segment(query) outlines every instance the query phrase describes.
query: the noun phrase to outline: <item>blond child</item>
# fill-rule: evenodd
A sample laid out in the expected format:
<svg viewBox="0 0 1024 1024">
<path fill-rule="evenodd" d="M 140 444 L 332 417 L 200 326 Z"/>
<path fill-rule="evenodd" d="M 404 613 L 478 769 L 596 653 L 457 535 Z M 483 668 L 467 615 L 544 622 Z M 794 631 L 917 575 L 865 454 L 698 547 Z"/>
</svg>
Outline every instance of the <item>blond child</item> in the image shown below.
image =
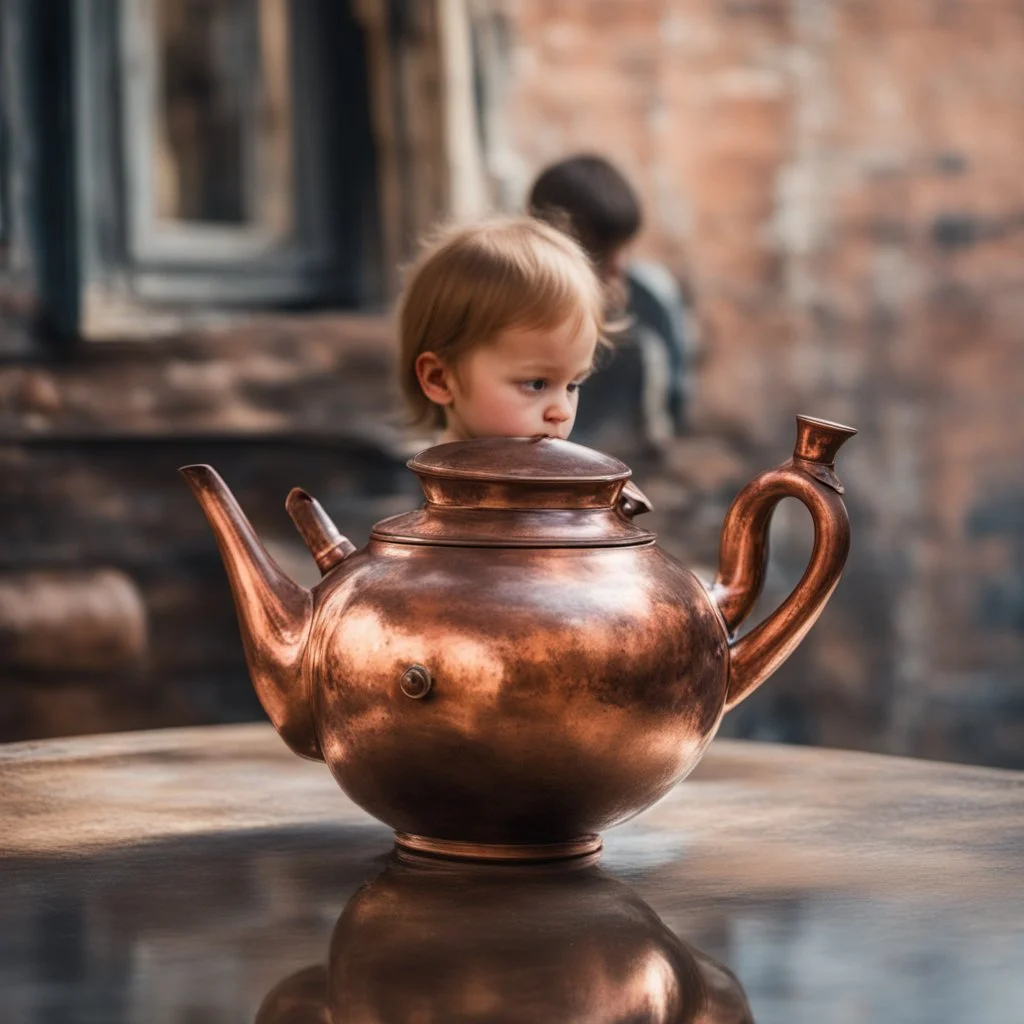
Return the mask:
<svg viewBox="0 0 1024 1024">
<path fill-rule="evenodd" d="M 440 433 L 440 443 L 484 437 L 545 435 L 568 439 L 575 420 L 581 385 L 590 373 L 603 327 L 603 290 L 586 255 L 570 237 L 533 218 L 505 218 L 449 229 L 428 246 L 411 270 L 399 306 L 401 384 L 408 404 L 417 421 L 429 421 Z"/>
<path fill-rule="evenodd" d="M 575 421 L 581 386 L 592 371 L 595 352 L 602 339 L 606 295 L 587 256 L 569 236 L 533 218 L 505 218 L 448 230 L 426 249 L 411 271 L 399 305 L 401 383 L 413 416 L 440 429 L 439 443 L 487 437 L 534 437 L 540 435 L 567 439 Z M 623 488 L 619 506 L 629 516 L 652 510 L 650 502 L 631 480 Z"/>
</svg>

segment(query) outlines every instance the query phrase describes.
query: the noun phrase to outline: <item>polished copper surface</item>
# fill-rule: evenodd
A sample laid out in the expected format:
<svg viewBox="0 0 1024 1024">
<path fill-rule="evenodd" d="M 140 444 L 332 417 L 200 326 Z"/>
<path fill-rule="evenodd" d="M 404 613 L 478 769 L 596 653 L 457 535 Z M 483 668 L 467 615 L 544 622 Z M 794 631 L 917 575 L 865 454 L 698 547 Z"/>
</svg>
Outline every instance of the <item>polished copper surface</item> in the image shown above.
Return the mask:
<svg viewBox="0 0 1024 1024">
<path fill-rule="evenodd" d="M 797 497 L 810 512 L 814 527 L 814 544 L 809 565 L 793 592 L 773 614 L 731 647 L 729 686 L 725 710 L 732 708 L 770 676 L 792 653 L 817 619 L 837 584 L 850 547 L 850 522 L 841 496 L 842 488 L 832 469 L 837 451 L 856 431 L 848 427 L 802 416 L 798 418 L 798 436 L 792 460 L 759 476 L 737 496 L 728 512 L 722 533 L 718 572 L 711 593 L 732 635 L 750 612 L 763 587 L 768 562 L 770 521 L 776 507 L 784 497 Z"/>
<path fill-rule="evenodd" d="M 625 546 L 653 543 L 656 535 L 632 523 L 633 517 L 651 506 L 631 480 L 629 467 L 611 456 L 553 437 L 530 438 L 490 438 L 444 444 L 425 450 L 407 463 L 420 480 L 427 501 L 421 508 L 385 519 L 374 526 L 371 537 L 381 541 L 479 547 L 572 547 Z"/>
<path fill-rule="evenodd" d="M 468 442 L 447 443 L 425 450 L 408 462 L 409 468 L 419 477 L 428 505 L 476 510 L 495 509 L 529 509 L 554 510 L 607 509 L 614 505 L 631 471 L 624 463 L 603 453 L 557 438 L 538 436 L 531 438 L 484 438 Z"/>
<path fill-rule="evenodd" d="M 501 518 L 497 524 L 493 513 L 431 505 L 382 520 L 374 525 L 370 540 L 406 544 L 436 544 L 448 547 L 497 548 L 583 548 L 631 546 L 654 543 L 656 535 L 633 523 L 631 518 L 642 510 L 624 490 L 616 506 L 595 509 L 521 510 L 499 513 Z"/>
<path fill-rule="evenodd" d="M 180 470 L 201 504 L 215 536 L 234 596 L 250 677 L 265 712 L 287 745 L 302 756 L 323 760 L 302 669 L 313 613 L 313 595 L 286 575 L 268 553 L 232 495 L 217 474 L 207 466 L 187 466 Z"/>
<path fill-rule="evenodd" d="M 355 550 L 355 546 L 339 532 L 318 501 L 300 488 L 293 488 L 286 500 L 286 508 L 322 574 L 326 574 Z"/>
<path fill-rule="evenodd" d="M 849 545 L 849 523 L 836 487 L 820 478 L 851 429 L 800 417 L 795 458 L 754 480 L 733 502 L 723 531 L 720 572 L 711 590 L 654 544 L 654 537 L 631 521 L 646 501 L 638 490 L 621 500 L 630 470 L 609 456 L 557 439 L 491 439 L 438 446 L 412 460 L 428 499 L 424 509 L 378 523 L 366 548 L 346 555 L 336 528 L 304 492 L 293 492 L 288 508 L 327 574 L 311 593 L 288 580 L 271 560 L 221 479 L 209 466 L 183 469 L 214 530 L 231 581 L 254 685 L 275 727 L 296 753 L 322 758 L 349 797 L 398 832 L 492 859 L 493 848 L 573 845 L 646 809 L 692 770 L 716 731 L 721 717 L 782 663 L 814 622 L 839 578 Z M 807 572 L 782 607 L 744 638 L 730 642 L 764 582 L 770 514 L 785 495 L 805 502 L 815 523 L 815 544 Z"/>
<path fill-rule="evenodd" d="M 629 467 L 618 459 L 605 453 L 553 437 L 538 435 L 530 438 L 480 438 L 471 443 L 449 442 L 425 449 L 408 461 L 409 468 L 434 491 L 427 500 L 451 503 L 445 480 L 453 487 L 468 480 L 483 483 L 518 483 L 530 495 L 534 487 L 549 484 L 567 484 L 582 496 L 598 492 L 603 485 L 626 481 L 632 475 Z M 578 507 L 579 498 L 569 507 Z"/>
<path fill-rule="evenodd" d="M 831 422 L 801 415 L 798 419 L 798 433 L 793 458 L 808 472 L 817 479 L 827 484 L 839 493 L 844 493 L 844 488 L 834 471 L 835 458 L 841 446 L 857 432 L 855 429 Z"/>
<path fill-rule="evenodd" d="M 413 854 L 456 860 L 501 863 L 540 863 L 592 857 L 600 853 L 603 844 L 600 836 L 594 834 L 584 835 L 561 843 L 538 843 L 480 844 L 438 839 L 396 831 L 395 840 L 398 848 Z"/>
</svg>

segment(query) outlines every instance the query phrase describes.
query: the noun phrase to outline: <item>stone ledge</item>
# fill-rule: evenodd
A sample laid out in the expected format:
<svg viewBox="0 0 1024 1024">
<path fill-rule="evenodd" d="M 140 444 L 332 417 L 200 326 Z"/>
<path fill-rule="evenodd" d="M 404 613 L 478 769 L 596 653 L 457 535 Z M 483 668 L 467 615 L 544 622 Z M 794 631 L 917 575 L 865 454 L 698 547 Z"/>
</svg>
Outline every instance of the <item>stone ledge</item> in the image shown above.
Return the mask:
<svg viewBox="0 0 1024 1024">
<path fill-rule="evenodd" d="M 115 437 L 291 435 L 371 435 L 397 444 L 403 433 L 400 404 L 394 382 L 395 342 L 387 316 L 334 314 L 256 317 L 230 327 L 151 342 L 82 343 L 65 362 L 19 363 L 0 367 L 0 443 L 73 437 L 76 442 Z"/>
</svg>

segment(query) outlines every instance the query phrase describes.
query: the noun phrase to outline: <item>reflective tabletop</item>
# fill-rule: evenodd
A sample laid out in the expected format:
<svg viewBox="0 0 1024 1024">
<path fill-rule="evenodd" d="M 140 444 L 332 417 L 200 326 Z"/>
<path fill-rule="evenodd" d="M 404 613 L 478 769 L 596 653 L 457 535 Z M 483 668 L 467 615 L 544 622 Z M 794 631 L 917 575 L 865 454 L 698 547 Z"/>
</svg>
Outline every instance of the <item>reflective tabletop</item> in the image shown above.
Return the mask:
<svg viewBox="0 0 1024 1024">
<path fill-rule="evenodd" d="M 716 740 L 694 775 L 633 822 L 607 833 L 601 857 L 535 866 L 462 865 L 394 853 L 391 833 L 345 799 L 324 766 L 292 756 L 268 726 L 248 725 L 81 738 L 0 746 L 0 1023 L 142 1022 L 183 1024 L 337 1022 L 431 1024 L 474 1022 L 831 1022 L 1024 1022 L 1024 778 L 1023 774 L 835 751 Z"/>
</svg>

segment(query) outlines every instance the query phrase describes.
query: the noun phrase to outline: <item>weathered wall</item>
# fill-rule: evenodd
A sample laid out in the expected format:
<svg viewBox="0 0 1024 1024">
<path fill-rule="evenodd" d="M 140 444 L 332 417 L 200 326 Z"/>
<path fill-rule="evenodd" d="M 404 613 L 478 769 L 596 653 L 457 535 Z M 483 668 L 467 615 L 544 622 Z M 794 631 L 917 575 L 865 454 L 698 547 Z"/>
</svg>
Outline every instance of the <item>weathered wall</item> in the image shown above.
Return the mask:
<svg viewBox="0 0 1024 1024">
<path fill-rule="evenodd" d="M 1024 178 L 1024 13 L 1002 0 L 844 0 L 561 0 L 506 0 L 512 49 L 503 127 L 503 169 L 521 167 L 520 189 L 543 163 L 581 149 L 607 152 L 637 181 L 649 212 L 641 249 L 664 259 L 693 283 L 706 338 L 693 435 L 676 443 L 661 465 L 643 461 L 631 440 L 619 445 L 658 508 L 652 517 L 666 548 L 710 572 L 725 507 L 751 475 L 787 456 L 796 411 L 852 423 L 862 432 L 840 455 L 855 543 L 845 578 L 807 642 L 771 682 L 726 720 L 727 732 L 1024 766 L 1024 354 Z M 138 633 L 80 659 L 70 647 L 45 672 L 10 660 L 11 645 L 0 644 L 0 739 L 258 716 L 245 672 L 227 587 L 208 528 L 174 470 L 185 461 L 211 461 L 221 469 L 261 531 L 296 572 L 311 572 L 281 505 L 289 486 L 308 486 L 359 544 L 376 518 L 412 504 L 416 482 L 403 470 L 391 388 L 392 341 L 383 321 L 327 317 L 266 319 L 222 334 L 127 346 L 79 345 L 70 359 L 0 365 L 0 591 L 9 594 L 32 572 L 94 573 L 93 581 L 132 580 L 144 610 L 144 657 L 111 668 L 116 651 L 132 651 Z M 777 517 L 765 608 L 777 602 L 798 577 L 810 546 L 807 515 L 784 504 Z M 7 254 L 0 298 L 0 350 L 22 352 L 35 309 L 31 265 Z"/>
<path fill-rule="evenodd" d="M 262 715 L 247 677 L 229 589 L 210 529 L 176 468 L 194 462 L 211 463 L 222 474 L 276 558 L 308 586 L 320 576 L 283 509 L 289 488 L 301 485 L 322 500 L 344 532 L 362 546 L 374 521 L 415 504 L 416 481 L 404 468 L 402 428 L 393 398 L 392 333 L 382 317 L 265 318 L 231 330 L 168 341 L 119 346 L 81 346 L 74 359 L 0 366 L 0 741 L 111 730 L 254 719 Z"/>
<path fill-rule="evenodd" d="M 714 564 L 716 528 L 726 501 L 753 472 L 785 456 L 797 410 L 850 423 L 862 431 L 840 456 L 855 535 L 847 576 L 809 641 L 775 679 L 732 717 L 735 732 L 1024 766 L 1024 202 L 1024 7 L 995 0 L 726 0 L 594 0 L 585 4 L 520 0 L 508 7 L 514 39 L 509 107 L 515 146 L 527 173 L 574 150 L 602 151 L 620 164 L 641 189 L 649 218 L 640 249 L 664 259 L 694 284 L 709 346 L 698 389 L 698 437 L 680 442 L 670 456 L 671 471 L 650 482 L 671 547 L 700 563 Z M 806 515 L 784 507 L 776 519 L 774 597 L 796 579 L 808 548 Z"/>
</svg>

